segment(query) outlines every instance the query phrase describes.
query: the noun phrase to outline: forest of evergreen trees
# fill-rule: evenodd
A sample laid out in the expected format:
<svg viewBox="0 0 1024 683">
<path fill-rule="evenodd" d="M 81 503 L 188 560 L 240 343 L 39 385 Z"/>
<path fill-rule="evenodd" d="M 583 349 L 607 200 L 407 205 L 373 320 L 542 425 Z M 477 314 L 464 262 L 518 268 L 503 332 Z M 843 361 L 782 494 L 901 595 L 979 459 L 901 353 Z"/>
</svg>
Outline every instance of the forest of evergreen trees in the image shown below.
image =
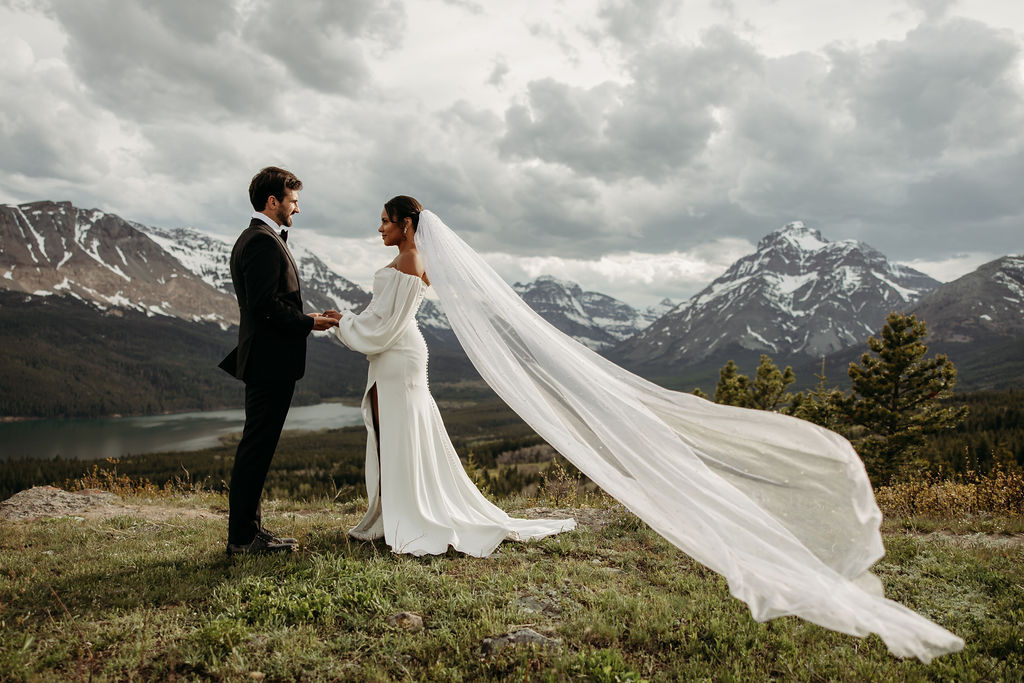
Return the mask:
<svg viewBox="0 0 1024 683">
<path fill-rule="evenodd" d="M 21 293 L 2 291 L 0 299 L 0 416 L 50 418 L 148 415 L 170 412 L 242 407 L 243 385 L 216 367 L 237 341 L 237 328 L 223 330 L 217 325 L 196 323 L 116 309 L 100 315 L 95 308 L 70 297 L 27 297 Z M 328 397 L 360 396 L 366 382 L 366 357 L 324 338 L 310 338 L 307 353 L 307 375 L 296 385 L 295 405 L 309 405 Z M 463 354 L 439 352 L 431 354 L 431 375 L 442 396 L 494 396 L 472 380 L 479 378 Z"/>
<path fill-rule="evenodd" d="M 1019 389 L 954 395 L 958 371 L 945 354 L 928 355 L 927 326 L 912 315 L 891 313 L 879 334 L 868 339 L 868 351 L 848 367 L 852 387 L 847 393 L 830 384 L 822 369 L 817 386 L 804 392 L 790 393 L 786 389 L 796 380 L 790 366 L 781 371 L 767 355 L 763 355 L 752 379 L 742 373 L 732 360 L 722 367 L 713 400 L 718 403 L 786 413 L 818 424 L 848 437 L 861 456 L 875 486 L 919 475 L 923 471 L 951 475 L 973 473 L 988 474 L 996 467 L 1013 470 L 1024 466 L 1024 394 Z"/>
</svg>

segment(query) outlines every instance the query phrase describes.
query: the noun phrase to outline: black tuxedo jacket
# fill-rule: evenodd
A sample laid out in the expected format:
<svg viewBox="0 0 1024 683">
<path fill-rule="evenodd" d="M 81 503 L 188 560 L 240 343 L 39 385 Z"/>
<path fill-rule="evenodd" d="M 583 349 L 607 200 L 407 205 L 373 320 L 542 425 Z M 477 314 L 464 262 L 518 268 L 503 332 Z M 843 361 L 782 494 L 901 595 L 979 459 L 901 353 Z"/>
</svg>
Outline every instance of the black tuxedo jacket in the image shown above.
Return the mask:
<svg viewBox="0 0 1024 683">
<path fill-rule="evenodd" d="M 241 233 L 233 248 L 230 261 L 230 271 L 240 311 L 238 345 L 218 366 L 243 381 L 294 381 L 302 377 L 305 369 L 306 339 L 314 324 L 313 318 L 303 313 L 297 269 L 293 258 L 278 234 L 260 219 L 253 218 L 248 228 Z"/>
</svg>

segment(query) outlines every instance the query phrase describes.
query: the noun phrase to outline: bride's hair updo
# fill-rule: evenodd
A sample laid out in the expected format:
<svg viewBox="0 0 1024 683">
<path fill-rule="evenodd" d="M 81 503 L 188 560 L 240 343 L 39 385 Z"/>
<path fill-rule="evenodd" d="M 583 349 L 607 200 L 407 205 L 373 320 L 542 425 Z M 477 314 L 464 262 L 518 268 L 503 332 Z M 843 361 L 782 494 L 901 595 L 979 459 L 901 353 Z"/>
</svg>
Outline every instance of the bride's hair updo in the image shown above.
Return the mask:
<svg viewBox="0 0 1024 683">
<path fill-rule="evenodd" d="M 414 233 L 417 227 L 419 214 L 422 210 L 422 206 L 415 198 L 403 195 L 399 195 L 391 199 L 384 204 L 384 209 L 390 220 L 396 223 L 400 222 L 408 216 L 411 220 Z"/>
</svg>

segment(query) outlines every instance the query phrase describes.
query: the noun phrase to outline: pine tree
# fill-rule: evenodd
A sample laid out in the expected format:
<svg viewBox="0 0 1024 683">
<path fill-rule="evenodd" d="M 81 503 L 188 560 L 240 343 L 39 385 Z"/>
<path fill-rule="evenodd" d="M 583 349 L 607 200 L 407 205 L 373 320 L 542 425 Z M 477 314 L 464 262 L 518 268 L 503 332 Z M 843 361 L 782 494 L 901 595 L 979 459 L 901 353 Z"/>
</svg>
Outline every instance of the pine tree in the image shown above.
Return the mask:
<svg viewBox="0 0 1024 683">
<path fill-rule="evenodd" d="M 780 406 L 791 402 L 793 395 L 786 392 L 786 388 L 795 381 L 795 375 L 789 365 L 782 372 L 767 355 L 762 354 L 753 383 L 749 386 L 749 393 L 748 406 L 762 410 L 775 411 Z"/>
<path fill-rule="evenodd" d="M 942 404 L 951 395 L 956 382 L 956 370 L 952 362 L 943 354 L 926 359 L 927 347 L 922 341 L 927 333 L 926 325 L 914 315 L 891 313 L 881 331 L 881 339 L 872 336 L 867 342 L 872 353 L 863 354 L 859 363 L 850 363 L 849 374 L 853 384 L 852 399 L 848 405 L 848 413 L 853 422 L 864 429 L 855 444 L 876 484 L 888 483 L 899 471 L 922 465 L 919 459 L 929 434 L 956 427 L 966 417 L 967 407 Z"/>
<path fill-rule="evenodd" d="M 740 373 L 734 361 L 730 360 L 720 369 L 720 376 L 714 396 L 715 403 L 772 411 L 790 402 L 793 398 L 785 389 L 796 379 L 791 367 L 787 366 L 782 372 L 767 355 L 762 354 L 760 363 L 753 381 L 747 376 Z"/>
<path fill-rule="evenodd" d="M 845 407 L 847 399 L 846 395 L 837 388 L 828 386 L 825 370 L 825 361 L 823 357 L 822 362 L 821 373 L 814 376 L 819 380 L 814 389 L 810 389 L 795 396 L 791 404 L 792 412 L 794 416 L 814 423 L 841 434 L 847 434 L 849 421 L 846 416 Z"/>
<path fill-rule="evenodd" d="M 714 401 L 720 404 L 744 407 L 750 407 L 749 378 L 739 373 L 734 360 L 730 360 L 720 369 L 720 376 L 714 396 Z"/>
</svg>

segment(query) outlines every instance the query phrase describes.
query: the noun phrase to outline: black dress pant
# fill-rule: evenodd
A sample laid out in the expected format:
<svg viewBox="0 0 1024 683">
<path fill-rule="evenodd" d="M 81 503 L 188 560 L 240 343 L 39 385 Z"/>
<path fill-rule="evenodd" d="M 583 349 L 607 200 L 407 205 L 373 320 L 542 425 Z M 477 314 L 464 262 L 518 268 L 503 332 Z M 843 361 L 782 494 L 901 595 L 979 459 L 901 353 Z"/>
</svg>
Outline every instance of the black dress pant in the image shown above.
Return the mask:
<svg viewBox="0 0 1024 683">
<path fill-rule="evenodd" d="M 266 476 L 286 418 L 295 387 L 295 381 L 259 382 L 251 381 L 246 383 L 245 394 L 245 422 L 242 436 L 237 448 L 230 481 L 228 542 L 234 544 L 248 544 L 253 540 L 257 529 L 261 528 L 261 506 L 260 501 Z"/>
</svg>

